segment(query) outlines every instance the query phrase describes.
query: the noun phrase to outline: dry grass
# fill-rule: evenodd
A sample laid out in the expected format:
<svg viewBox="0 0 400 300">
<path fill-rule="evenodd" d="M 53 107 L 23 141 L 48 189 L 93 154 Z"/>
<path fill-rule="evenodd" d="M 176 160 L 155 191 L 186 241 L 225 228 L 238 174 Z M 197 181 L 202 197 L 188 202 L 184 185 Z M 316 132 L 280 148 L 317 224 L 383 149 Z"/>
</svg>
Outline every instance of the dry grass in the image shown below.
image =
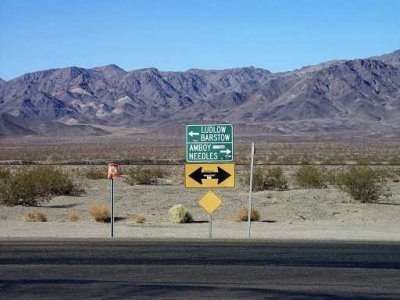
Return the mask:
<svg viewBox="0 0 400 300">
<path fill-rule="evenodd" d="M 23 220 L 26 222 L 47 222 L 47 219 L 45 215 L 44 214 L 37 211 L 29 211 L 24 213 Z"/>
<path fill-rule="evenodd" d="M 248 207 L 241 207 L 237 216 L 237 221 L 247 221 L 248 219 Z M 258 210 L 252 207 L 250 217 L 251 221 L 259 221 L 260 219 L 260 214 Z"/>
<path fill-rule="evenodd" d="M 92 217 L 94 221 L 99 222 L 106 223 L 104 222 L 109 222 L 111 217 L 110 213 L 107 207 L 107 205 L 103 204 L 95 204 L 90 207 L 89 212 L 90 216 Z"/>
<path fill-rule="evenodd" d="M 134 215 L 133 217 L 133 221 L 136 223 L 143 223 L 147 220 L 146 219 L 143 215 Z"/>
<path fill-rule="evenodd" d="M 71 222 L 75 222 L 79 220 L 80 218 L 80 217 L 79 213 L 75 212 L 71 212 L 67 215 L 67 219 Z"/>
</svg>

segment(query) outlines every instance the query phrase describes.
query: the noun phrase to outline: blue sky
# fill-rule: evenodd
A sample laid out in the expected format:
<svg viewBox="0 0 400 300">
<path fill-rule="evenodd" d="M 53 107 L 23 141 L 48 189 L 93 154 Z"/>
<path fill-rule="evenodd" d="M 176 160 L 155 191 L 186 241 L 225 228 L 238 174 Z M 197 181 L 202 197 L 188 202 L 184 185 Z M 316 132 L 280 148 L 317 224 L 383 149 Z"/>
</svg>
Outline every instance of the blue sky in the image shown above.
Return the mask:
<svg viewBox="0 0 400 300">
<path fill-rule="evenodd" d="M 333 59 L 352 59 L 387 53 L 400 48 L 400 0 L 291 0 L 158 0 L 108 0 L 0 0 L 0 78 L 10 79 L 27 72 L 70 66 L 93 67 L 114 63 L 127 70 L 149 67 L 155 67 L 161 70 L 182 71 L 192 68 L 219 69 L 253 65 L 273 71 L 285 71 Z"/>
</svg>

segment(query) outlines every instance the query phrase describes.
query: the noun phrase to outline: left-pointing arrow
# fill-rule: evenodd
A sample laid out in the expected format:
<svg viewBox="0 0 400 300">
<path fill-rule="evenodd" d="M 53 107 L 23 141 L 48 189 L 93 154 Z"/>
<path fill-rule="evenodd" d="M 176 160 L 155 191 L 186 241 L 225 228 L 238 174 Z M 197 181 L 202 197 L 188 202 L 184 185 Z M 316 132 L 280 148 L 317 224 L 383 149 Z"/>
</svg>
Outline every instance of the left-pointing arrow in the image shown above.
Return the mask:
<svg viewBox="0 0 400 300">
<path fill-rule="evenodd" d="M 205 180 L 216 179 L 218 180 L 218 184 L 220 184 L 225 181 L 225 180 L 231 176 L 231 174 L 230 174 L 221 168 L 219 167 L 217 168 L 217 172 L 202 172 L 202 167 L 200 167 L 193 172 L 188 176 L 200 184 L 203 184 L 202 180 L 204 179 Z"/>
<path fill-rule="evenodd" d="M 190 131 L 188 134 L 192 137 L 194 136 L 198 136 L 200 134 L 197 132 Z"/>
</svg>

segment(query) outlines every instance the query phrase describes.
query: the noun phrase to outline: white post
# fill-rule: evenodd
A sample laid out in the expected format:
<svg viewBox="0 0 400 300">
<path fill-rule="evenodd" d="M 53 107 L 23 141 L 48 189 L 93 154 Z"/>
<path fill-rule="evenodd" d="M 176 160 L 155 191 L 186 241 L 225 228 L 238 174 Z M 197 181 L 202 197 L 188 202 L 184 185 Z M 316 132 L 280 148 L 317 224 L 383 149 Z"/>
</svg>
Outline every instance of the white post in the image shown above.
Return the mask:
<svg viewBox="0 0 400 300">
<path fill-rule="evenodd" d="M 248 204 L 248 236 L 250 239 L 251 235 L 251 219 L 252 201 L 252 192 L 253 178 L 253 174 L 254 156 L 254 151 L 255 147 L 254 146 L 254 141 L 251 145 L 251 156 L 250 175 L 249 193 Z"/>
</svg>

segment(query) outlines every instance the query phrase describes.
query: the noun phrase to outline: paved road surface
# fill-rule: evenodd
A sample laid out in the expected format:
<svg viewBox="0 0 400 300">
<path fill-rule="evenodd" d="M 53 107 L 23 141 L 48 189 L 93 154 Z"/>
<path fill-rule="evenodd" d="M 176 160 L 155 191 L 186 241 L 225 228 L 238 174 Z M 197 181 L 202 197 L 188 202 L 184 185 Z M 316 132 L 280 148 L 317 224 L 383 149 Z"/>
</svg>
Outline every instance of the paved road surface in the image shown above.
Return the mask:
<svg viewBox="0 0 400 300">
<path fill-rule="evenodd" d="M 117 299 L 121 298 L 142 299 L 151 299 L 155 297 L 171 299 L 182 298 L 189 299 L 206 298 L 227 299 L 240 298 L 255 299 L 286 298 L 306 299 L 310 297 L 324 299 L 383 298 L 400 299 L 400 243 L 367 243 L 256 241 L 201 241 L 195 240 L 176 241 L 116 240 L 68 240 L 48 241 L 0 240 L 0 299 Z"/>
</svg>

